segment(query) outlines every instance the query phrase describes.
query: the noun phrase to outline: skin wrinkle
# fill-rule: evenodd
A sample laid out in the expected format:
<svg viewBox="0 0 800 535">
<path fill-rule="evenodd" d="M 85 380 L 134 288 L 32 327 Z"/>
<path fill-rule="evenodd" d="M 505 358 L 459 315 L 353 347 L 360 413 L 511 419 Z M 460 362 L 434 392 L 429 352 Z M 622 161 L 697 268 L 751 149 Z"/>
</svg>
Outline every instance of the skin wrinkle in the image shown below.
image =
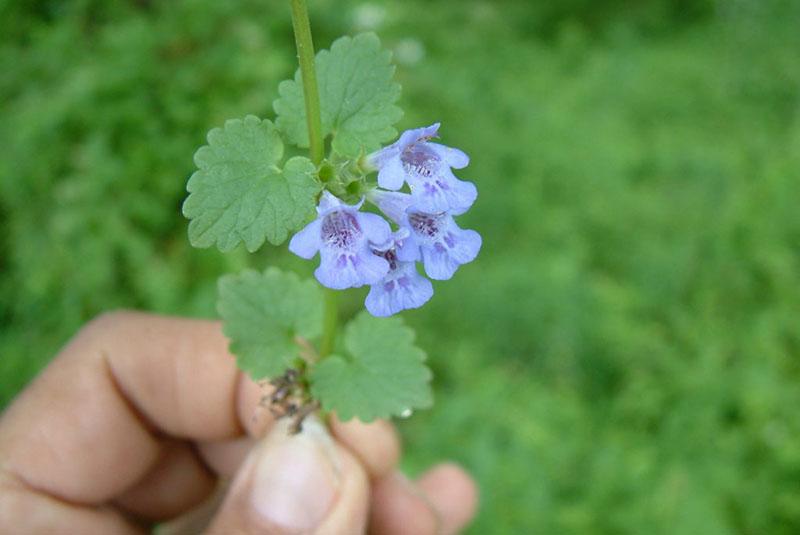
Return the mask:
<svg viewBox="0 0 800 535">
<path fill-rule="evenodd" d="M 133 407 L 134 413 L 142 415 L 146 430 L 166 426 L 167 432 L 178 438 L 185 438 L 194 431 L 190 423 L 198 409 L 207 407 L 186 406 L 184 399 L 192 396 L 181 394 L 187 384 L 179 379 L 188 373 L 192 373 L 192 369 L 186 369 L 190 362 L 185 359 L 171 359 L 168 377 L 166 381 L 163 375 L 157 377 L 139 376 L 140 382 L 128 385 L 135 390 L 145 389 L 137 395 L 132 394 L 125 386 L 125 381 L 121 378 L 122 370 L 114 363 L 117 359 L 112 353 L 107 353 L 110 366 L 112 383 L 117 386 L 119 398 Z M 243 434 L 243 428 L 239 423 L 235 404 L 238 380 L 238 373 L 232 373 L 230 387 L 226 389 L 225 405 L 230 411 L 230 418 L 220 419 L 233 423 L 233 427 L 225 424 L 219 432 L 221 438 Z M 137 402 L 137 397 L 141 399 L 145 396 L 157 396 L 166 392 L 169 396 L 166 402 L 177 409 L 171 413 L 177 416 L 172 420 L 161 422 L 160 426 L 155 423 L 160 420 L 148 414 L 147 406 Z M 176 347 L 168 349 L 177 354 L 188 354 L 209 351 L 204 347 L 196 347 L 192 340 L 185 337 L 175 337 Z M 118 333 L 110 338 L 115 339 L 126 331 L 114 326 L 114 321 L 142 321 L 137 313 L 119 312 L 110 315 L 120 315 L 116 320 L 112 319 L 112 324 L 107 330 Z M 151 329 L 148 325 L 134 327 L 133 335 L 161 336 L 161 329 Z M 202 383 L 191 388 L 204 387 Z M 135 380 L 137 376 L 132 376 L 130 380 Z M 152 381 L 156 381 L 154 390 Z M 186 328 L 183 324 L 178 328 Z"/>
<path fill-rule="evenodd" d="M 86 504 L 75 501 L 71 501 L 69 498 L 52 493 L 48 489 L 38 486 L 27 480 L 23 474 L 7 463 L 3 463 L 0 467 L 0 489 L 5 488 L 36 494 L 44 495 L 71 505 L 81 506 Z"/>
<path fill-rule="evenodd" d="M 138 420 L 143 428 L 155 439 L 155 431 L 158 427 L 137 404 L 128 396 L 120 382 L 109 358 L 109 354 L 105 350 L 100 350 L 101 357 L 103 366 L 107 374 L 110 383 L 120 399 L 128 409 L 133 416 Z"/>
<path fill-rule="evenodd" d="M 188 446 L 188 447 L 193 454 L 195 459 L 198 463 L 198 465 L 202 467 L 207 475 L 213 478 L 217 475 L 213 468 L 207 464 L 204 458 L 200 447 L 200 443 L 195 441 L 191 441 L 183 443 Z"/>
<path fill-rule="evenodd" d="M 119 515 L 120 522 L 130 522 L 131 526 L 124 526 L 130 528 L 132 532 L 140 533 L 140 531 L 136 530 L 136 526 L 144 528 L 144 524 L 125 512 L 114 508 L 105 507 L 104 501 L 96 504 L 90 503 L 85 503 L 52 493 L 48 489 L 36 486 L 26 480 L 23 475 L 17 473 L 11 470 L 6 465 L 0 468 L 0 498 L 4 492 L 18 492 L 22 498 L 35 499 L 53 500 L 65 506 L 86 511 L 86 513 L 92 512 L 91 507 L 98 507 L 98 511 L 107 510 Z"/>
<path fill-rule="evenodd" d="M 36 484 L 31 478 L 26 476 L 23 467 L 17 466 L 8 461 L 3 463 L 2 470 L 15 480 L 23 484 L 26 488 L 31 489 L 36 493 L 68 504 L 79 505 L 99 505 L 104 501 L 105 497 L 89 500 L 82 500 L 72 497 L 64 492 L 60 492 L 56 489 L 42 484 Z M 159 449 L 157 441 L 146 425 L 146 420 L 142 420 L 131 406 L 122 399 L 118 409 L 127 412 L 130 416 L 140 427 L 145 436 L 153 443 L 154 447 L 151 459 L 147 462 L 142 462 L 139 471 L 126 474 L 127 478 L 134 482 L 139 479 L 147 472 L 158 457 Z M 63 453 L 68 453 L 59 448 L 45 435 L 35 442 L 37 446 L 47 448 L 51 454 L 44 457 L 55 459 L 63 458 Z M 72 459 L 62 459 L 57 464 L 66 464 L 71 463 Z M 109 375 L 109 382 L 112 389 L 116 388 Z M 42 478 L 43 476 L 37 475 L 31 477 Z M 100 362 L 106 371 L 105 363 Z M 23 463 L 30 462 L 23 459 Z"/>
<path fill-rule="evenodd" d="M 216 474 L 205 462 L 196 443 L 167 439 L 162 444 L 162 450 L 158 459 L 145 475 L 111 501 L 116 507 L 140 520 L 165 520 L 201 503 L 212 493 L 216 483 Z"/>
<path fill-rule="evenodd" d="M 241 370 L 237 375 L 236 384 L 234 390 L 232 402 L 235 412 L 237 421 L 243 432 L 244 436 L 251 435 L 250 430 L 254 424 L 257 418 L 257 414 L 260 404 L 257 403 L 253 408 L 252 414 L 248 415 L 244 413 L 246 409 L 240 399 L 245 395 L 246 383 L 248 376 Z"/>
<path fill-rule="evenodd" d="M 30 522 L 41 528 L 45 525 L 52 527 L 54 521 L 62 520 L 65 513 L 69 519 L 83 522 L 84 527 L 91 526 L 91 533 L 138 534 L 150 533 L 142 523 L 137 522 L 128 515 L 112 507 L 104 505 L 94 508 L 87 507 L 83 504 L 60 498 L 28 484 L 22 479 L 0 468 L 0 497 L 6 496 L 5 504 L 0 500 L 0 513 L 11 512 L 7 516 L 0 514 L 0 530 L 7 526 L 6 522 L 13 523 L 15 531 L 8 533 L 16 533 L 20 526 L 19 521 Z M 32 519 L 26 515 L 40 511 L 44 513 Z M 96 531 L 102 526 L 103 532 Z M 112 526 L 115 531 L 108 531 Z M 58 508 L 55 512 L 51 507 Z M 53 533 L 50 529 L 47 533 Z"/>
<path fill-rule="evenodd" d="M 187 409 L 186 405 L 182 400 L 182 396 L 180 394 L 180 384 L 179 380 L 180 374 L 180 364 L 178 359 L 172 359 L 170 367 L 171 376 L 170 377 L 170 383 L 175 386 L 169 388 L 171 405 L 176 408 L 180 427 L 185 427 L 184 422 L 188 421 L 186 414 Z"/>
<path fill-rule="evenodd" d="M 114 368 L 113 358 L 109 352 L 105 350 L 100 350 L 101 356 L 104 366 L 107 370 L 110 383 L 116 391 L 119 398 L 129 409 L 134 416 L 138 419 L 144 429 L 145 429 L 156 439 L 154 432 L 158 427 L 155 423 L 147 414 L 146 410 L 138 404 L 134 398 L 128 393 L 119 377 L 119 372 Z M 180 414 L 183 414 L 178 394 L 174 388 L 170 389 L 173 406 L 179 407 Z M 175 373 L 176 361 L 171 362 L 172 377 L 175 378 Z M 184 419 L 181 415 L 180 420 Z"/>
<path fill-rule="evenodd" d="M 158 443 L 157 432 L 157 427 L 155 423 L 146 413 L 127 393 L 121 382 L 113 365 L 111 354 L 109 350 L 102 349 L 98 349 L 99 358 L 104 371 L 112 388 L 123 405 L 136 421 L 138 421 L 143 430 L 150 436 L 153 441 Z M 159 443 L 155 456 L 129 486 L 129 488 L 135 486 L 152 468 L 159 458 L 162 453 L 162 448 Z M 100 317 L 113 324 L 114 314 L 125 314 L 121 312 L 113 312 Z"/>
</svg>

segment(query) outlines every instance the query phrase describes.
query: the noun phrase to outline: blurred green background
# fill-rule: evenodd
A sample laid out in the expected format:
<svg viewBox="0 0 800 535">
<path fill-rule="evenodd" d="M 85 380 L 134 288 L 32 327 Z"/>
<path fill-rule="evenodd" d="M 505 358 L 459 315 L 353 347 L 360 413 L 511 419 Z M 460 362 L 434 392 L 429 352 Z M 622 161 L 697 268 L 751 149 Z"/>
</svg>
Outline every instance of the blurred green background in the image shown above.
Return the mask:
<svg viewBox="0 0 800 535">
<path fill-rule="evenodd" d="M 469 152 L 473 163 L 459 175 L 476 182 L 482 192 L 474 209 L 459 222 L 482 233 L 485 246 L 478 260 L 436 287 L 436 296 L 424 309 L 407 313 L 434 368 L 437 405 L 401 424 L 407 443 L 406 468 L 413 473 L 442 456 L 469 466 L 481 483 L 482 507 L 471 533 L 586 533 L 789 534 L 800 530 L 800 1 L 760 0 L 376 1 L 310 0 L 316 44 L 325 47 L 342 34 L 374 29 L 395 53 L 406 112 L 403 129 L 441 120 L 443 141 Z M 273 247 L 254 255 L 190 249 L 180 208 L 194 153 L 210 128 L 249 113 L 271 118 L 277 83 L 296 69 L 287 2 L 247 0 L 8 0 L 0 2 L 0 401 L 4 406 L 81 324 L 104 309 L 132 307 L 173 314 L 213 317 L 217 275 L 276 262 L 310 272 L 312 267 Z M 351 291 L 346 313 L 355 313 L 365 292 Z"/>
</svg>

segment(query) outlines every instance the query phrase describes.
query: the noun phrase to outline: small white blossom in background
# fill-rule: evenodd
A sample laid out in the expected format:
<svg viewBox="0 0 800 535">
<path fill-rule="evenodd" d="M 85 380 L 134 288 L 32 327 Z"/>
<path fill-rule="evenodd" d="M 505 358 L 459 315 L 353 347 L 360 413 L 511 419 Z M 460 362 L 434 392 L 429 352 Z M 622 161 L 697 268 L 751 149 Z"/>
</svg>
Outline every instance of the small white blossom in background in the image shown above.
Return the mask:
<svg viewBox="0 0 800 535">
<path fill-rule="evenodd" d="M 376 30 L 382 25 L 386 17 L 386 11 L 384 7 L 368 3 L 364 3 L 355 8 L 353 15 L 353 23 L 357 30 Z"/>
<path fill-rule="evenodd" d="M 424 59 L 426 52 L 425 48 L 422 42 L 417 39 L 411 38 L 406 38 L 397 43 L 397 44 L 394 48 L 394 58 L 399 64 L 408 65 L 413 65 Z"/>
</svg>

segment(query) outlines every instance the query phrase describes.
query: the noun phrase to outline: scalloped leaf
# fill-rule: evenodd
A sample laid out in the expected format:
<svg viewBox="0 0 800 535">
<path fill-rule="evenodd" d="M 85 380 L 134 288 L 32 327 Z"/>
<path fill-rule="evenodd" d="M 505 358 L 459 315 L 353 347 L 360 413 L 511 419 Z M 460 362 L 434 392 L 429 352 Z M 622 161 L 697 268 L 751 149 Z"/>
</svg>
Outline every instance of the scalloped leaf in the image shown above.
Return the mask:
<svg viewBox="0 0 800 535">
<path fill-rule="evenodd" d="M 296 275 L 272 267 L 261 273 L 249 269 L 237 275 L 227 275 L 220 278 L 218 284 L 218 311 L 223 319 L 223 332 L 230 340 L 230 349 L 237 357 L 237 365 L 255 380 L 277 376 L 296 363 L 299 348 L 294 339 L 298 336 L 310 341 L 322 333 L 322 294 L 319 285 L 311 280 L 302 280 Z"/>
<path fill-rule="evenodd" d="M 394 67 L 391 63 L 391 53 L 383 49 L 377 36 L 371 32 L 337 39 L 332 45 L 330 50 L 320 50 L 315 59 L 320 97 L 322 127 L 324 136 L 333 134 L 332 147 L 337 153 L 350 157 L 357 157 L 362 151 L 369 152 L 380 148 L 381 143 L 394 139 L 397 133 L 393 126 L 402 116 L 402 110 L 393 104 L 399 99 L 401 89 L 399 84 L 393 81 Z M 305 149 L 309 143 L 301 73 L 298 69 L 293 80 L 284 81 L 279 86 L 279 98 L 272 104 L 277 114 L 276 124 L 291 142 Z"/>
<path fill-rule="evenodd" d="M 311 370 L 310 379 L 312 392 L 326 410 L 334 410 L 341 419 L 346 420 L 356 417 L 365 422 L 392 416 L 405 416 L 409 410 L 429 407 L 433 403 L 430 385 L 432 374 L 424 364 L 426 353 L 414 344 L 414 333 L 399 317 L 376 318 L 363 311 L 344 330 L 343 350 L 322 360 Z"/>
<path fill-rule="evenodd" d="M 290 158 L 282 169 L 277 166 L 283 155 L 283 144 L 275 125 L 270 121 L 250 115 L 244 118 L 226 121 L 224 127 L 212 129 L 208 135 L 208 143 L 196 152 L 194 159 L 198 169 L 190 178 L 187 187 L 190 194 L 183 205 L 183 215 L 190 219 L 189 238 L 193 246 L 203 248 L 215 245 L 225 253 L 243 241 L 248 251 L 253 252 L 260 248 L 266 240 L 275 245 L 283 243 L 291 232 L 298 230 L 314 214 L 315 200 L 322 186 L 314 176 L 315 167 L 309 159 L 301 157 Z"/>
</svg>

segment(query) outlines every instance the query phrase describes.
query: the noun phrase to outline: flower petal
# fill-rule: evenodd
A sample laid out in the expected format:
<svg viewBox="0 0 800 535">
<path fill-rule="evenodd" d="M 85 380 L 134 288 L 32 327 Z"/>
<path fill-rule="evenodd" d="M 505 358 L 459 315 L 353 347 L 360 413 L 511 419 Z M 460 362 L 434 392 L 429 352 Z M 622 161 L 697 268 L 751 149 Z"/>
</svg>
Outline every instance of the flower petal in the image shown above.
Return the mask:
<svg viewBox="0 0 800 535">
<path fill-rule="evenodd" d="M 368 166 L 380 169 L 388 163 L 390 159 L 398 158 L 403 151 L 411 145 L 438 136 L 439 123 L 435 123 L 431 126 L 404 131 L 400 138 L 392 144 L 367 155 L 366 160 Z"/>
<path fill-rule="evenodd" d="M 460 265 L 473 261 L 477 255 L 482 245 L 482 238 L 478 233 L 472 230 L 463 230 L 458 227 L 451 217 L 447 225 L 435 239 L 421 246 L 421 253 L 426 273 L 431 278 L 437 280 L 445 280 L 450 279 Z"/>
<path fill-rule="evenodd" d="M 344 289 L 354 287 L 362 286 L 363 282 L 359 280 L 358 274 L 353 265 L 356 255 L 346 252 L 323 248 L 320 252 L 321 261 L 319 266 L 314 273 L 318 281 L 324 286 L 334 289 Z"/>
<path fill-rule="evenodd" d="M 371 251 L 366 251 L 357 257 L 356 269 L 364 284 L 375 284 L 386 276 L 389 270 L 389 264 L 385 259 L 371 253 Z"/>
<path fill-rule="evenodd" d="M 399 310 L 418 308 L 430 300 L 433 295 L 433 285 L 429 280 L 417 273 L 414 264 L 409 264 L 410 270 L 402 276 L 396 279 L 397 287 L 395 294 L 397 303 Z"/>
<path fill-rule="evenodd" d="M 414 207 L 422 212 L 435 213 L 450 211 L 455 215 L 461 215 L 469 209 L 477 197 L 477 188 L 470 182 L 462 181 L 455 177 L 449 169 L 443 169 L 439 174 L 429 179 L 412 178 L 410 182 Z"/>
<path fill-rule="evenodd" d="M 432 148 L 439 156 L 444 161 L 452 168 L 459 169 L 466 167 L 468 165 L 470 160 L 468 155 L 461 150 L 436 143 L 428 142 L 428 146 Z"/>
<path fill-rule="evenodd" d="M 406 210 L 412 205 L 412 196 L 408 194 L 397 192 L 390 192 L 378 190 L 373 190 L 368 194 L 368 198 L 382 211 L 398 225 L 402 225 L 406 218 Z"/>
<path fill-rule="evenodd" d="M 366 284 L 374 284 L 383 278 L 389 270 L 389 263 L 384 259 L 376 256 L 369 252 L 361 252 L 357 253 L 329 248 L 324 248 L 320 250 L 321 261 L 320 265 L 315 271 L 315 275 L 318 281 L 325 286 L 334 289 L 342 289 L 360 287 Z"/>
<path fill-rule="evenodd" d="M 365 301 L 366 308 L 372 315 L 380 317 L 390 316 L 406 309 L 418 308 L 428 301 L 433 296 L 433 287 L 431 282 L 418 274 L 413 263 L 407 263 L 398 268 L 398 273 L 389 276 L 381 283 L 373 285 Z"/>
<path fill-rule="evenodd" d="M 377 180 L 380 187 L 391 190 L 397 190 L 402 187 L 406 179 L 406 174 L 403 168 L 399 155 L 387 159 L 379 168 L 378 176 Z"/>
<path fill-rule="evenodd" d="M 422 140 L 438 137 L 438 131 L 441 123 L 435 123 L 429 126 L 410 130 L 406 130 L 395 144 L 401 151 L 411 144 L 416 143 Z"/>
<path fill-rule="evenodd" d="M 392 315 L 397 312 L 393 310 L 390 293 L 384 289 L 384 283 L 380 283 L 372 286 L 365 300 L 365 306 L 368 312 L 374 316 L 379 317 L 387 317 Z"/>
<path fill-rule="evenodd" d="M 382 243 L 370 243 L 370 249 L 376 253 L 384 253 L 392 249 L 402 247 L 403 243 L 407 240 L 410 235 L 409 229 L 401 226 L 397 231 L 392 233 L 388 239 Z"/>
<path fill-rule="evenodd" d="M 430 246 L 421 247 L 421 252 L 425 271 L 428 277 L 435 280 L 447 280 L 451 278 L 459 267 L 459 263 L 452 258 L 448 253 L 447 249 L 438 242 Z"/>
<path fill-rule="evenodd" d="M 345 204 L 339 199 L 328 191 L 324 190 L 318 204 L 317 209 L 317 214 L 322 214 L 341 207 Z"/>
<path fill-rule="evenodd" d="M 385 219 L 376 214 L 364 212 L 359 212 L 356 216 L 360 226 L 365 235 L 370 242 L 378 245 L 383 244 L 391 237 L 391 227 Z"/>
<path fill-rule="evenodd" d="M 289 250 L 298 256 L 305 259 L 311 259 L 321 247 L 321 219 L 316 219 L 310 223 L 304 228 L 292 237 L 289 244 Z"/>
<path fill-rule="evenodd" d="M 477 257 L 482 245 L 482 239 L 479 233 L 473 230 L 463 230 L 459 229 L 459 232 L 455 233 L 455 239 L 451 243 L 445 238 L 445 246 L 448 247 L 450 256 L 461 265 L 471 262 Z"/>
<path fill-rule="evenodd" d="M 449 210 L 449 205 L 440 185 L 437 184 L 435 180 L 420 180 L 416 178 L 409 181 L 411 188 L 411 193 L 413 200 L 413 207 L 417 210 L 428 213 L 437 213 Z"/>
<path fill-rule="evenodd" d="M 445 172 L 453 178 L 448 181 L 449 189 L 444 191 L 446 201 L 449 206 L 449 210 L 452 215 L 461 215 L 471 208 L 477 198 L 477 189 L 474 183 L 457 179 L 449 170 Z"/>
<path fill-rule="evenodd" d="M 396 143 L 378 150 L 369 154 L 365 158 L 365 164 L 366 162 L 365 171 L 371 171 L 378 170 L 384 166 L 389 159 L 398 157 L 400 153 Z"/>
<path fill-rule="evenodd" d="M 414 262 L 421 259 L 420 246 L 413 234 L 409 233 L 407 237 L 397 244 L 395 252 L 398 260 L 402 262 Z"/>
</svg>

